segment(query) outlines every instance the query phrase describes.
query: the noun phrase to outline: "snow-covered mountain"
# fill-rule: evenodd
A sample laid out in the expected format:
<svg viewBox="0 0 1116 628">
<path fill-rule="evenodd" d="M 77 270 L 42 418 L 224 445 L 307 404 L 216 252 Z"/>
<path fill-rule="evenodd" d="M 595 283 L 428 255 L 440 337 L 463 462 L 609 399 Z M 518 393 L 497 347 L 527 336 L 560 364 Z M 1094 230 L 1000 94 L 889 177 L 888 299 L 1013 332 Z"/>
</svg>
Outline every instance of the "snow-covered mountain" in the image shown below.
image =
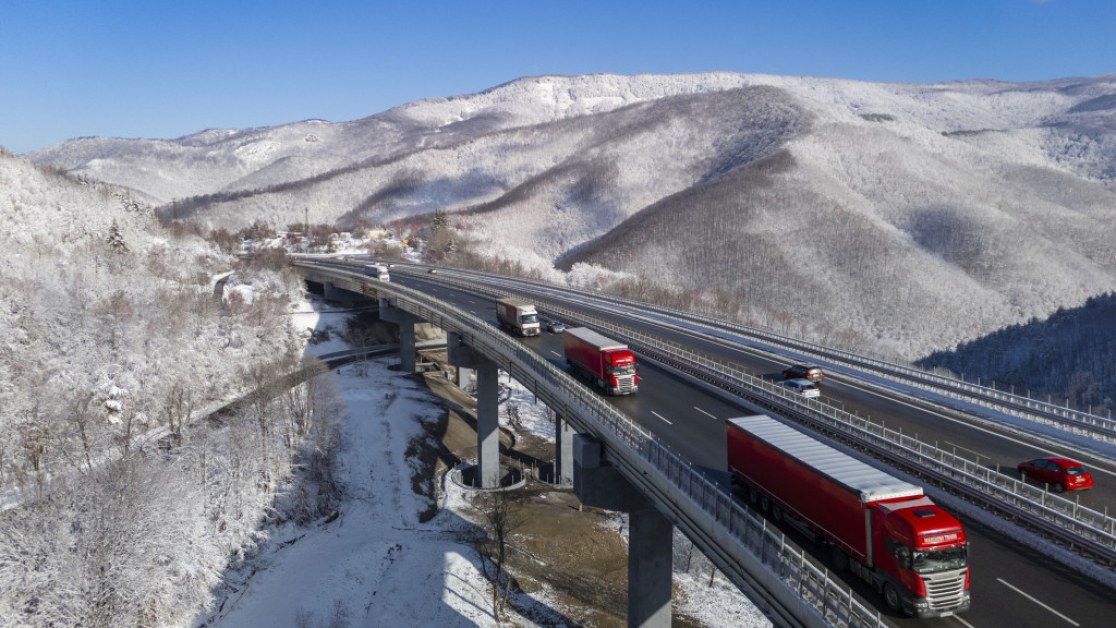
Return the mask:
<svg viewBox="0 0 1116 628">
<path fill-rule="evenodd" d="M 237 229 L 260 219 L 279 228 L 297 222 L 387 222 L 446 208 L 474 251 L 511 260 L 560 280 L 556 267 L 573 270 L 572 277 L 642 278 L 640 289 L 684 290 L 706 296 L 709 309 L 829 343 L 911 358 L 1082 302 L 1092 295 L 1116 290 L 1116 75 L 1035 83 L 973 81 L 927 85 L 870 83 L 833 79 L 714 73 L 710 74 L 549 76 L 520 79 L 478 94 L 410 103 L 362 120 L 336 124 L 318 121 L 239 131 L 209 131 L 169 141 L 85 138 L 30 154 L 32 160 L 121 185 L 163 204 L 162 214 Z"/>
</svg>

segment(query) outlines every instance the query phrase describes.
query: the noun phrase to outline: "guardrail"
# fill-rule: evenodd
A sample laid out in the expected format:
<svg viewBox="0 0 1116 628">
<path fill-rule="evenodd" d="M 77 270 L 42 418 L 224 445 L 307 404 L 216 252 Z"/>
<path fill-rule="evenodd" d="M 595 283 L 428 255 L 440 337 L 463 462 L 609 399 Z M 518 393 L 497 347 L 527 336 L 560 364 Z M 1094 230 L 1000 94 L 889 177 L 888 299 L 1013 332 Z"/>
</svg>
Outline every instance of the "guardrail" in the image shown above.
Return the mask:
<svg viewBox="0 0 1116 628">
<path fill-rule="evenodd" d="M 510 373 L 579 430 L 597 437 L 605 445 L 606 459 L 663 511 L 730 579 L 765 610 L 775 614 L 777 624 L 804 626 L 884 626 L 879 612 L 866 607 L 853 597 L 850 587 L 808 561 L 806 555 L 729 495 L 671 450 L 577 380 L 479 318 L 426 295 L 397 284 L 371 282 L 367 282 L 393 305 L 447 330 L 460 334 L 464 342 Z M 349 281 L 365 282 L 358 273 L 303 261 L 295 265 L 323 272 L 343 274 Z"/>
<path fill-rule="evenodd" d="M 605 331 L 626 342 L 635 350 L 663 363 L 743 397 L 755 404 L 814 428 L 825 427 L 827 433 L 837 433 L 846 444 L 867 452 L 887 463 L 961 495 L 991 512 L 1013 519 L 1106 566 L 1116 565 L 1116 519 L 1063 498 L 942 449 L 819 401 L 802 397 L 735 367 L 694 351 L 681 344 L 665 340 L 613 322 L 576 311 L 544 297 L 539 305 L 563 318 Z M 495 296 L 508 296 L 511 292 L 443 276 L 440 281 L 463 284 L 466 288 Z"/>
<path fill-rule="evenodd" d="M 685 346 L 636 332 L 602 319 L 589 319 L 588 324 L 611 333 L 628 342 L 635 350 L 700 379 L 711 382 L 764 408 L 830 434 L 838 433 L 842 442 L 867 452 L 891 465 L 945 487 L 988 510 L 1020 521 L 1094 560 L 1109 566 L 1116 564 L 1116 519 L 1100 513 L 947 451 L 817 400 L 805 398 L 748 373 L 692 351 Z M 576 314 L 566 311 L 567 318 Z"/>
<path fill-rule="evenodd" d="M 766 330 L 723 321 L 699 314 L 681 311 L 621 297 L 577 290 L 536 281 L 516 279 L 516 281 L 549 290 L 560 289 L 564 292 L 581 295 L 705 326 L 714 331 L 736 333 L 751 339 L 767 342 L 784 349 L 796 351 L 810 358 L 840 364 L 929 391 L 945 397 L 973 404 L 1035 422 L 1059 427 L 1069 432 L 1116 443 L 1116 421 L 1111 416 L 1105 417 L 985 386 L 880 359 L 826 347 Z M 509 278 L 469 270 L 468 273 L 505 281 Z"/>
</svg>

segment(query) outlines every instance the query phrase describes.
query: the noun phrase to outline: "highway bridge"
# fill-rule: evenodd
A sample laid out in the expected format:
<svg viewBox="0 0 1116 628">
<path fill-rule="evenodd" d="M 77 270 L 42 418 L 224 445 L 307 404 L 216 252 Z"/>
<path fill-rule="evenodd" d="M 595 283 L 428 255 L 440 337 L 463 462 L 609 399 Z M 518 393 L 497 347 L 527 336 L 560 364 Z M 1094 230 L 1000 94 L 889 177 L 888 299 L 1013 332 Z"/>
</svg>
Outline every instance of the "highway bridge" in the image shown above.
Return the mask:
<svg viewBox="0 0 1116 628">
<path fill-rule="evenodd" d="M 575 431 L 600 444 L 603 458 L 673 526 L 677 526 L 778 625 L 801 625 L 1074 626 L 1109 625 L 1113 610 L 1116 523 L 1107 513 L 1116 499 L 1116 431 L 1111 420 L 860 356 L 686 314 L 539 283 L 449 269 L 430 274 L 426 266 L 397 264 L 387 284 L 363 275 L 360 261 L 301 258 L 297 263 L 311 280 L 378 299 L 384 308 L 439 325 L 483 362 L 505 370 L 535 391 Z M 887 612 L 877 594 L 850 575 L 845 580 L 829 577 L 823 553 L 792 529 L 781 530 L 731 497 L 725 463 L 723 419 L 762 411 L 825 434 L 875 464 L 925 487 L 929 496 L 962 519 L 971 538 L 972 609 L 959 616 L 920 621 Z M 591 327 L 630 344 L 640 358 L 643 385 L 638 396 L 605 399 L 565 374 L 559 336 L 514 339 L 496 329 L 493 298 L 509 294 L 532 299 L 546 316 Z M 1082 459 L 1094 473 L 1097 489 L 1067 498 L 1018 481 L 1013 470 L 1016 462 L 1049 453 Z M 807 400 L 774 385 L 785 365 L 799 361 L 819 362 L 829 373 L 821 399 Z M 638 599 L 653 600 L 662 587 L 652 579 Z M 634 620 L 646 626 L 662 622 L 661 612 Z"/>
</svg>

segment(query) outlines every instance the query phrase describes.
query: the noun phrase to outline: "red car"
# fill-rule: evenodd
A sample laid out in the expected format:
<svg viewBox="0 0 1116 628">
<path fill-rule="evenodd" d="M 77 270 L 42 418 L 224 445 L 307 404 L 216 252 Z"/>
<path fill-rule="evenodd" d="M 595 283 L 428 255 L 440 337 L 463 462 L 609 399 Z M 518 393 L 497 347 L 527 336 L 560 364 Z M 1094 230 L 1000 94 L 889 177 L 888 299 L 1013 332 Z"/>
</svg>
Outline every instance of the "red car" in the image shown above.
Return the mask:
<svg viewBox="0 0 1116 628">
<path fill-rule="evenodd" d="M 1084 468 L 1081 463 L 1068 459 L 1059 457 L 1046 457 L 1019 463 L 1017 469 L 1022 479 L 1030 479 L 1048 485 L 1055 492 L 1061 492 L 1065 490 L 1081 490 L 1093 488 L 1093 481 L 1091 475 Z"/>
</svg>

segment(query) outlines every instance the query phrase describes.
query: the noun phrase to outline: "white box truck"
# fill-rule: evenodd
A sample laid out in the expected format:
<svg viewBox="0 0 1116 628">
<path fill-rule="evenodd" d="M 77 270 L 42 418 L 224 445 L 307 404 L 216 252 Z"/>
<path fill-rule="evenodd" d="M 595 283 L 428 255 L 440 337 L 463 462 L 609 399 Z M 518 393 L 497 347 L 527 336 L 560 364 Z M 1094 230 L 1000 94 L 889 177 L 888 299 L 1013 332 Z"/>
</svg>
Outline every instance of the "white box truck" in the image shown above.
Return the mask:
<svg viewBox="0 0 1116 628">
<path fill-rule="evenodd" d="M 541 326 L 536 308 L 533 303 L 519 299 L 511 298 L 503 298 L 496 301 L 497 318 L 501 327 L 519 336 L 536 336 L 540 334 Z"/>
</svg>

